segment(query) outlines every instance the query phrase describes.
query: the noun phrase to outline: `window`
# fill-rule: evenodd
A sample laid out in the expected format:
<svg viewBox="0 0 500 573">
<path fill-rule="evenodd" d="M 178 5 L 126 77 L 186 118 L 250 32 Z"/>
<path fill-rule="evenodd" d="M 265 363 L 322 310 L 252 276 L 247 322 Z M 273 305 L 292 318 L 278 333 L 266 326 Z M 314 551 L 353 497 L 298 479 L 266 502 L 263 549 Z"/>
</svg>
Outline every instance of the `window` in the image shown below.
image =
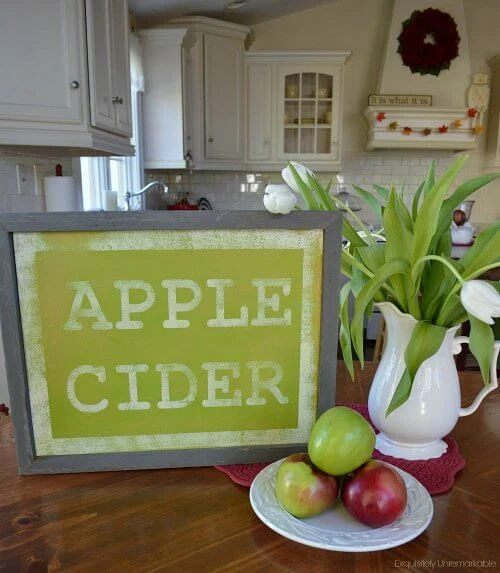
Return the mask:
<svg viewBox="0 0 500 573">
<path fill-rule="evenodd" d="M 142 141 L 141 108 L 142 94 L 144 86 L 140 46 L 139 38 L 132 34 L 130 40 L 131 93 L 132 133 L 131 143 L 135 146 L 136 152 L 135 156 L 129 157 L 82 157 L 80 162 L 83 202 L 83 210 L 121 210 L 125 209 L 125 195 L 128 191 L 135 193 L 140 190 L 143 184 L 142 153 Z"/>
</svg>

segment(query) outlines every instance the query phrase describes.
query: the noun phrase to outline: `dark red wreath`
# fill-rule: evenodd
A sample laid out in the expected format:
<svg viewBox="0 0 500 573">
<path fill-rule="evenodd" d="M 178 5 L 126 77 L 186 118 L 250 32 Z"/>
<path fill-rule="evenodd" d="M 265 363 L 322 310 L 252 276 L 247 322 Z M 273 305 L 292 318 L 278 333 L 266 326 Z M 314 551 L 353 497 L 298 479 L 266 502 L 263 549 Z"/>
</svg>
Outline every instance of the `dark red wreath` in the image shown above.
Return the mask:
<svg viewBox="0 0 500 573">
<path fill-rule="evenodd" d="M 449 69 L 451 63 L 459 54 L 460 38 L 455 20 L 449 14 L 433 8 L 428 8 L 423 11 L 414 11 L 409 19 L 403 22 L 403 29 L 398 38 L 399 44 L 398 51 L 401 55 L 404 64 L 410 68 L 412 73 L 429 74 L 437 76 L 444 70 Z"/>
</svg>

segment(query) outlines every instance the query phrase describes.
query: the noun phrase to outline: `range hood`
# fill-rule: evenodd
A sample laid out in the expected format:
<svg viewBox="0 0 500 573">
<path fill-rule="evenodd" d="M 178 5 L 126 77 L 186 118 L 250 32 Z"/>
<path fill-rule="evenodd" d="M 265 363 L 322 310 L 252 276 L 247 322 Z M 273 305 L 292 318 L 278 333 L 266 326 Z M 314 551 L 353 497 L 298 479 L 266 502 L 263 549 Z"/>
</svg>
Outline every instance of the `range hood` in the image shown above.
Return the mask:
<svg viewBox="0 0 500 573">
<path fill-rule="evenodd" d="M 364 114 L 369 126 L 367 149 L 433 149 L 466 150 L 475 149 L 478 129 L 476 117 L 469 117 L 467 102 L 467 91 L 471 82 L 471 72 L 463 0 L 433 0 L 431 7 L 429 0 L 394 0 L 393 12 L 385 51 L 380 70 L 376 94 L 385 95 L 419 95 L 432 96 L 432 106 L 400 105 L 370 105 L 365 109 Z M 460 37 L 459 56 L 453 60 L 449 70 L 444 70 L 437 76 L 412 73 L 409 67 L 403 64 L 401 56 L 398 52 L 398 38 L 402 29 L 402 23 L 410 17 L 415 10 L 421 11 L 430 7 L 438 9 L 451 15 L 456 23 Z"/>
</svg>

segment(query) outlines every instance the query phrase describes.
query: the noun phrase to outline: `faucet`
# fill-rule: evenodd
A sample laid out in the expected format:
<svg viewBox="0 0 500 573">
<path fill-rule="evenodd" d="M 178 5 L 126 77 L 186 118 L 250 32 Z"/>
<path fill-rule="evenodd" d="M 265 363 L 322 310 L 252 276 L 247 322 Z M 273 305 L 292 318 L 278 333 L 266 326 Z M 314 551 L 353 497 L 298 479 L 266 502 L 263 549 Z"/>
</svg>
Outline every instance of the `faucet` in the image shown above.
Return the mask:
<svg viewBox="0 0 500 573">
<path fill-rule="evenodd" d="M 153 181 L 148 184 L 141 189 L 138 193 L 132 193 L 128 190 L 125 195 L 126 207 L 126 211 L 131 211 L 130 204 L 130 200 L 132 197 L 136 197 L 140 196 L 153 187 L 157 185 L 163 188 L 163 193 L 168 193 L 168 186 L 163 183 L 159 181 Z"/>
</svg>

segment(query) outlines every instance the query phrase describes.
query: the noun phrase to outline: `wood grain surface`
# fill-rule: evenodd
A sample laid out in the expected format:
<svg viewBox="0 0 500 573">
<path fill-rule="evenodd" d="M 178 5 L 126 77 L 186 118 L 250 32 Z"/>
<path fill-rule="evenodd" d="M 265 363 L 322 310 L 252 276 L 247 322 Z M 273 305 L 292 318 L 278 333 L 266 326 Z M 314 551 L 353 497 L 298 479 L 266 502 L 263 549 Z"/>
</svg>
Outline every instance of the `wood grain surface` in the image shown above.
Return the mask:
<svg viewBox="0 0 500 573">
<path fill-rule="evenodd" d="M 279 536 L 260 522 L 250 507 L 247 488 L 236 485 L 214 468 L 179 469 L 20 477 L 17 473 L 11 421 L 0 416 L 0 571 L 5 572 L 146 572 L 166 571 L 179 572 L 324 572 L 459 571 L 494 571 L 500 567 L 499 523 L 500 519 L 500 394 L 496 392 L 489 396 L 476 414 L 460 420 L 453 433 L 467 466 L 457 477 L 454 488 L 448 493 L 433 497 L 436 512 L 429 529 L 412 542 L 392 550 L 361 554 L 329 552 L 300 545 Z M 355 384 L 348 379 L 343 364 L 338 363 L 337 400 L 347 402 L 365 402 L 374 368 L 370 363 Z M 463 372 L 462 377 L 463 404 L 469 404 L 481 385 L 479 373 Z"/>
</svg>

